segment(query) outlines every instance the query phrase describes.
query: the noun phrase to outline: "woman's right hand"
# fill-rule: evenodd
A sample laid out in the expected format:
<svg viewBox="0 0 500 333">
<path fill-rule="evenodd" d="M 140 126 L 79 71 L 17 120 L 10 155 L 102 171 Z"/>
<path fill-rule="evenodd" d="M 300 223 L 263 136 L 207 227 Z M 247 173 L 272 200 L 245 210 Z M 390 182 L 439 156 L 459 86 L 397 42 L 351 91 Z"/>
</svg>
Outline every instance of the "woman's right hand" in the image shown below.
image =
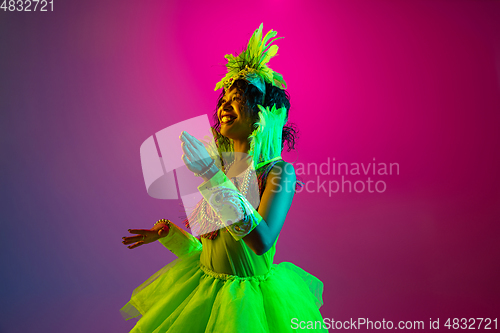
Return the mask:
<svg viewBox="0 0 500 333">
<path fill-rule="evenodd" d="M 137 235 L 126 237 L 122 237 L 122 242 L 124 245 L 133 244 L 128 246 L 129 250 L 145 244 L 151 243 L 163 237 L 167 236 L 170 228 L 169 225 L 170 221 L 166 220 L 163 224 L 162 222 L 156 224 L 150 229 L 127 229 L 131 234 L 135 234 Z"/>
</svg>

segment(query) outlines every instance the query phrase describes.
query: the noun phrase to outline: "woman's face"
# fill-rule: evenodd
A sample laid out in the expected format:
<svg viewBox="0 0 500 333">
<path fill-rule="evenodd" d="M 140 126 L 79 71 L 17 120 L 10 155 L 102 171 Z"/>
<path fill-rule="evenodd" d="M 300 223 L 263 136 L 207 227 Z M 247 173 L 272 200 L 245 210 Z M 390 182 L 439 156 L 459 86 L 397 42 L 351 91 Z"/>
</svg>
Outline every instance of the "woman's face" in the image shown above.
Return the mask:
<svg viewBox="0 0 500 333">
<path fill-rule="evenodd" d="M 247 114 L 244 109 L 245 109 L 243 97 L 237 89 L 234 86 L 230 91 L 226 91 L 217 113 L 221 126 L 220 133 L 224 136 L 236 140 L 243 140 L 248 138 L 253 131 L 253 121 Z"/>
</svg>

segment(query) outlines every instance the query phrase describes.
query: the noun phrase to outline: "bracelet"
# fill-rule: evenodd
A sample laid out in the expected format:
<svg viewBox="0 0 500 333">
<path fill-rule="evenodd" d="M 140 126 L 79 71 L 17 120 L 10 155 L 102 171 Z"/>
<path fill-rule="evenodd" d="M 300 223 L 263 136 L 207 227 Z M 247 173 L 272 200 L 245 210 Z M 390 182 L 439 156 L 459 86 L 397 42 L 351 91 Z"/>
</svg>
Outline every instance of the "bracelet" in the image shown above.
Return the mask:
<svg viewBox="0 0 500 333">
<path fill-rule="evenodd" d="M 166 224 L 170 229 L 170 225 L 171 221 L 166 219 L 161 219 L 157 221 L 154 225 L 155 227 L 158 224 Z"/>
<path fill-rule="evenodd" d="M 213 158 L 212 161 L 205 171 L 202 173 L 194 173 L 195 176 L 200 177 L 206 174 L 212 167 L 215 163 L 215 161 Z"/>
</svg>

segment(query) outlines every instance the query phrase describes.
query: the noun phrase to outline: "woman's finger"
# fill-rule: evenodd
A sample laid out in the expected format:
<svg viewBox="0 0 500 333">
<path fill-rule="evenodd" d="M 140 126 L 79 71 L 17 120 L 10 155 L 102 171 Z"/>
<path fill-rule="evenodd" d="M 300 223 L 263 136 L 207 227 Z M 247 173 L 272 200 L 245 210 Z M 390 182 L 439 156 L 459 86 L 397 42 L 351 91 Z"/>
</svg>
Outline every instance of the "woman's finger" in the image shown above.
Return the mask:
<svg viewBox="0 0 500 333">
<path fill-rule="evenodd" d="M 207 157 L 208 153 L 206 152 L 206 148 L 204 147 L 202 143 L 201 142 L 199 147 L 194 146 L 189 142 L 182 144 L 183 150 L 189 159 L 194 162 L 199 161 L 205 160 Z M 204 164 L 203 162 L 200 163 Z"/>
<path fill-rule="evenodd" d="M 129 249 L 132 249 L 144 244 L 144 243 L 145 242 L 141 241 L 139 242 L 138 242 L 132 245 L 128 246 Z"/>
<path fill-rule="evenodd" d="M 144 235 L 137 235 L 139 236 L 124 237 L 122 241 L 122 243 L 126 245 L 129 244 L 140 241 L 142 241 L 147 237 Z"/>
<path fill-rule="evenodd" d="M 193 145 L 194 141 L 192 136 L 188 133 L 184 131 L 181 133 L 180 140 L 191 145 Z"/>
<path fill-rule="evenodd" d="M 186 145 L 184 149 L 184 152 L 190 161 L 194 161 L 196 160 L 195 156 L 195 152 L 192 146 L 190 145 Z"/>
<path fill-rule="evenodd" d="M 150 230 L 146 229 L 128 229 L 129 232 L 133 234 L 136 234 L 147 235 Z"/>
<path fill-rule="evenodd" d="M 186 154 L 183 154 L 181 158 L 182 158 L 183 161 L 186 166 L 189 166 L 190 162 L 191 163 L 189 159 L 187 158 Z"/>
<path fill-rule="evenodd" d="M 185 137 L 190 144 L 195 147 L 199 147 L 203 146 L 204 147 L 203 143 L 202 143 L 195 137 L 186 132 L 182 132 L 185 134 Z"/>
<path fill-rule="evenodd" d="M 158 234 L 160 237 L 164 237 L 164 236 L 168 235 L 170 228 L 167 226 L 164 227 L 158 230 Z"/>
<path fill-rule="evenodd" d="M 189 147 L 189 143 L 187 142 L 182 142 L 181 145 L 181 149 L 182 149 L 184 153 L 186 153 L 190 151 Z"/>
<path fill-rule="evenodd" d="M 193 163 L 193 162 L 198 160 L 198 158 L 195 158 L 195 152 L 193 148 L 189 143 L 187 144 L 182 143 L 181 147 L 182 147 L 184 154 L 189 162 L 189 163 Z"/>
<path fill-rule="evenodd" d="M 183 141 L 183 143 L 187 149 L 188 149 L 193 152 L 195 151 L 199 151 L 201 148 L 205 148 L 204 147 L 202 143 L 201 146 L 197 144 L 197 140 L 199 142 L 196 138 L 193 138 L 194 140 L 189 139 L 185 141 Z"/>
</svg>

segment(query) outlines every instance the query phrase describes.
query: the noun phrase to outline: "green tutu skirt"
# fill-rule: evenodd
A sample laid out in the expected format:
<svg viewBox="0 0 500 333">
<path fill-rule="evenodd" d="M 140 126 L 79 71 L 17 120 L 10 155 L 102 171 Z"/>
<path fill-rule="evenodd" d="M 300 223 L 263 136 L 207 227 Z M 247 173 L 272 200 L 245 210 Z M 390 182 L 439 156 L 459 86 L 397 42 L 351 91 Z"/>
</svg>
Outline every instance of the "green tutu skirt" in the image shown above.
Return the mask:
<svg viewBox="0 0 500 333">
<path fill-rule="evenodd" d="M 318 308 L 322 305 L 323 284 L 320 280 L 295 265 L 285 262 L 273 265 L 266 275 L 247 277 L 216 273 L 200 264 L 200 252 L 196 251 L 177 259 L 161 269 L 140 286 L 134 290 L 130 301 L 120 310 L 125 319 L 141 317 L 131 331 L 135 333 L 170 332 L 187 332 L 191 333 L 212 332 L 222 333 L 249 332 L 253 333 L 268 332 L 288 332 L 305 331 L 297 327 L 300 322 L 318 322 L 323 320 Z M 309 330 L 307 332 L 327 332 L 326 329 Z"/>
</svg>

